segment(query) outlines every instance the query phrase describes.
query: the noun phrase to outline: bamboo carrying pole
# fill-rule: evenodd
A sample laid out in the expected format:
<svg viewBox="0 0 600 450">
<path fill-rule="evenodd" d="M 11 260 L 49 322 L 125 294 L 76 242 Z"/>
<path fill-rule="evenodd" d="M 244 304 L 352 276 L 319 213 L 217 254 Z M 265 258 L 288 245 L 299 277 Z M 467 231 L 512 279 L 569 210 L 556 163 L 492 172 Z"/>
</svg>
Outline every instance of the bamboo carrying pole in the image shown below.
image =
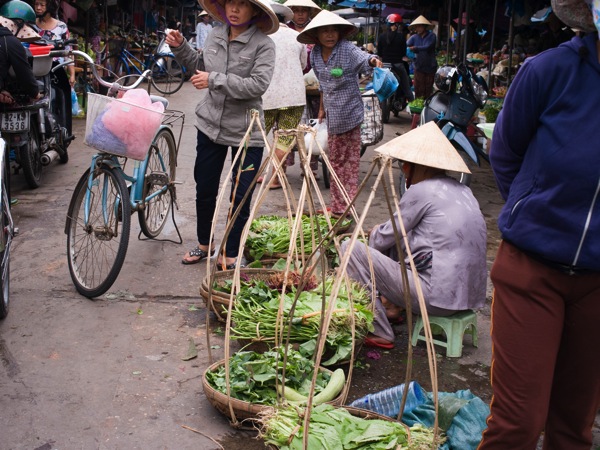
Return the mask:
<svg viewBox="0 0 600 450">
<path fill-rule="evenodd" d="M 256 170 L 252 188 L 263 173 L 274 172 L 269 180 L 262 183 L 248 220 L 243 230 L 238 254 L 243 254 L 244 245 L 249 233 L 251 223 L 265 200 L 273 182 L 278 179 L 282 185 L 287 207 L 287 216 L 290 221 L 291 243 L 287 256 L 284 281 L 292 267 L 299 267 L 293 260 L 302 258 L 302 279 L 307 280 L 320 264 L 325 274 L 324 244 L 330 240 L 345 217 L 351 216 L 356 224 L 347 247 L 347 251 L 343 254 L 329 298 L 336 299 L 343 283 L 349 285 L 350 281 L 346 273 L 350 255 L 359 237 L 365 239 L 363 225 L 380 186 L 384 191 L 390 217 L 395 213 L 399 219 L 400 229 L 394 229 L 398 254 L 402 255 L 404 249 L 416 290 L 421 314 L 423 318 L 432 390 L 435 407 L 434 438 L 438 438 L 438 389 L 435 351 L 423 293 L 413 260 L 394 185 L 392 167 L 393 159 L 388 156 L 378 156 L 373 160 L 366 176 L 359 187 L 358 193 L 362 192 L 377 168 L 378 172 L 363 210 L 359 216 L 354 204 L 356 198 L 351 200 L 332 167 L 327 155 L 316 139 L 312 140 L 311 148 L 307 149 L 303 137 L 305 133 L 317 133 L 311 128 L 301 124 L 296 130 L 276 130 L 275 139 L 280 135 L 296 135 L 304 181 L 297 200 L 283 170 L 283 163 L 275 155 L 275 148 L 270 146 L 265 132 L 258 118 L 258 112 L 254 110 L 250 125 L 240 145 L 225 179 L 227 184 L 239 159 L 241 168 L 234 183 L 232 197 L 238 187 L 241 170 Z M 326 203 L 310 167 L 310 158 L 315 141 L 321 158 L 332 176 L 332 182 L 338 183 L 348 206 L 334 227 L 326 207 Z M 313 238 L 313 253 L 307 257 L 301 249 L 296 248 L 303 213 L 307 211 L 312 219 L 318 207 L 314 203 L 320 204 L 330 228 L 324 235 L 317 226 Z M 251 132 L 255 125 L 259 128 L 269 155 L 259 168 L 244 168 L 243 163 Z M 236 264 L 226 323 L 225 342 L 225 368 L 227 397 L 231 398 L 229 373 L 231 314 L 235 301 L 235 296 L 240 289 L 240 265 Z M 323 292 L 320 333 L 317 342 L 317 351 L 314 362 L 315 370 L 319 367 L 324 351 L 325 338 L 336 309 L 335 301 L 328 301 Z M 225 243 L 242 206 L 234 211 L 232 203 L 227 210 L 227 224 L 218 253 L 225 257 Z M 308 440 L 309 420 L 317 374 L 317 369 L 313 373 L 310 393 L 304 421 L 303 442 L 306 450 Z M 283 336 L 284 324 L 283 303 L 280 302 L 277 318 L 275 344 L 288 346 L 289 336 Z M 343 401 L 347 397 L 352 374 L 355 346 L 355 317 L 351 314 L 353 346 L 349 370 L 343 392 Z M 210 235 L 213 242 L 220 211 L 228 191 L 221 185 Z M 412 366 L 412 347 L 409 339 L 407 347 L 409 356 L 405 378 L 405 386 L 410 382 Z M 207 258 L 207 275 L 210 287 L 213 283 L 216 263 Z M 412 332 L 411 302 L 405 289 L 409 336 Z M 408 285 L 409 281 L 405 257 L 400 257 L 403 285 Z M 241 427 L 230 402 L 229 407 L 233 426 Z M 207 344 L 209 363 L 213 362 L 209 333 L 207 332 Z M 370 252 L 367 252 L 371 279 L 375 280 Z M 210 325 L 210 309 L 207 308 L 207 331 Z M 292 319 L 297 295 L 289 315 Z M 339 241 L 334 238 L 336 249 L 340 252 Z M 406 402 L 403 398 L 399 420 Z M 249 196 L 250 188 L 241 203 L 245 202 Z M 372 285 L 372 300 L 377 287 Z M 208 303 L 212 297 L 209 288 Z"/>
</svg>

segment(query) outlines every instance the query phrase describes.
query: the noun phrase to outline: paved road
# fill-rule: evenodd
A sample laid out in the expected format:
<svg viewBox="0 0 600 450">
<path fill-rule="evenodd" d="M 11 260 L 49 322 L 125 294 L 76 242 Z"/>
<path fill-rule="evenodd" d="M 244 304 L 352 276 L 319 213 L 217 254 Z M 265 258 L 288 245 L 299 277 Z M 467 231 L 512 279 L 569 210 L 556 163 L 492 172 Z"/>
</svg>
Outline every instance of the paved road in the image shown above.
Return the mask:
<svg viewBox="0 0 600 450">
<path fill-rule="evenodd" d="M 67 266 L 64 221 L 72 190 L 88 164 L 92 151 L 83 144 L 84 120 L 75 120 L 75 130 L 78 138 L 70 148 L 70 162 L 65 165 L 54 164 L 46 170 L 42 187 L 34 191 L 25 189 L 22 176 L 12 176 L 13 192 L 20 202 L 14 209 L 16 223 L 20 230 L 13 252 L 11 282 L 11 310 L 8 318 L 0 324 L 0 403 L 1 449 L 8 449 L 245 449 L 264 448 L 262 442 L 250 439 L 254 435 L 232 429 L 227 422 L 209 403 L 203 394 L 201 376 L 209 361 L 206 334 L 206 312 L 198 290 L 205 273 L 205 265 L 184 266 L 179 262 L 186 250 L 195 244 L 194 186 L 192 171 L 195 153 L 194 88 L 188 83 L 171 98 L 171 107 L 186 112 L 177 170 L 179 207 L 176 213 L 176 222 L 184 240 L 183 246 L 167 241 L 138 241 L 139 227 L 134 219 L 128 254 L 120 276 L 107 294 L 94 301 L 79 296 L 71 281 Z M 490 228 L 488 260 L 491 264 L 498 240 L 495 221 L 501 203 L 487 166 L 476 172 L 473 187 Z M 488 331 L 490 313 L 485 311 L 479 316 L 480 344 L 479 349 L 467 348 L 459 364 L 478 364 L 485 369 L 475 375 L 485 386 L 490 357 Z M 269 192 L 260 209 L 260 214 L 282 212 L 285 208 L 282 190 Z M 378 194 L 365 224 L 367 228 L 388 218 L 382 194 Z M 405 113 L 385 127 L 384 142 L 409 129 L 410 117 Z M 212 358 L 221 359 L 224 350 L 223 333 L 211 333 Z M 295 192 L 299 192 L 301 179 L 297 163 L 287 171 Z M 367 173 L 374 153 L 371 146 L 361 161 L 361 172 Z M 191 338 L 199 351 L 196 359 L 184 361 Z M 161 238 L 177 240 L 177 230 L 169 223 Z M 358 203 L 364 205 L 368 190 Z M 203 433 L 195 433 L 183 427 L 188 426 Z M 391 384 L 402 383 L 401 376 Z"/>
</svg>

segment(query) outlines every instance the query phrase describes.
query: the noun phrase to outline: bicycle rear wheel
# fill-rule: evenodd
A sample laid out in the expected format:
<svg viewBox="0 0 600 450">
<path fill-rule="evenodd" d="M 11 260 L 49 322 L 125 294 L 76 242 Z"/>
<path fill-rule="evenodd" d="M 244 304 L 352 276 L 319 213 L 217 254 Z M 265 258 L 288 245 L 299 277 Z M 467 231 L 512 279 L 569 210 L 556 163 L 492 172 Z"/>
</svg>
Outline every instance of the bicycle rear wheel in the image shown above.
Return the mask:
<svg viewBox="0 0 600 450">
<path fill-rule="evenodd" d="M 175 181 L 177 156 L 175 141 L 172 132 L 165 128 L 160 130 L 156 136 L 148 154 L 148 160 L 144 176 L 143 198 L 147 199 L 150 195 L 160 192 L 145 203 L 145 207 L 137 212 L 142 233 L 149 238 L 155 238 L 163 229 L 172 207 L 172 198 L 169 184 Z"/>
<path fill-rule="evenodd" d="M 131 208 L 126 184 L 121 172 L 106 165 L 100 165 L 90 174 L 89 168 L 79 180 L 70 202 L 65 229 L 67 236 L 67 250 L 69 269 L 74 285 L 79 293 L 89 298 L 100 296 L 110 288 L 116 279 L 122 267 L 128 247 L 130 230 Z M 89 220 L 85 223 L 86 211 Z M 87 194 L 90 180 L 89 198 Z"/>
<path fill-rule="evenodd" d="M 10 266 L 10 242 L 12 238 L 10 207 L 10 199 L 8 191 L 8 163 L 3 168 L 1 207 L 0 212 L 0 225 L 2 228 L 0 235 L 0 319 L 4 319 L 8 315 L 9 307 Z"/>
<path fill-rule="evenodd" d="M 184 83 L 184 68 L 171 56 L 166 55 L 155 58 L 150 68 L 152 72 L 152 84 L 161 94 L 172 94 L 178 91 Z"/>
</svg>

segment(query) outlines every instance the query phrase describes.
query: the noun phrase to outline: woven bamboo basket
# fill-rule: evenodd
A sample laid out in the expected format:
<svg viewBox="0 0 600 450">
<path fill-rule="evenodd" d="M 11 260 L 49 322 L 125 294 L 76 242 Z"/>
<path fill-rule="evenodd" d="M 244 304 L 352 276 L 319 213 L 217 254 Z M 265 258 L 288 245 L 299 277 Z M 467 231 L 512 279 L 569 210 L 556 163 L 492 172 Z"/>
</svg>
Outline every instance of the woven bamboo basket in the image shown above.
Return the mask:
<svg viewBox="0 0 600 450">
<path fill-rule="evenodd" d="M 207 301 L 207 305 L 215 312 L 219 320 L 225 321 L 229 305 L 230 297 L 229 293 L 217 290 L 213 287 L 209 287 L 209 278 L 207 275 L 200 286 L 200 295 Z M 240 271 L 241 276 L 247 276 L 251 279 L 262 280 L 266 280 L 272 275 L 281 271 L 271 269 L 249 268 L 245 268 Z M 219 285 L 223 285 L 225 281 L 233 279 L 235 270 L 226 270 L 215 273 L 213 281 Z M 209 292 L 212 292 L 212 297 L 209 301 Z"/>
<path fill-rule="evenodd" d="M 397 422 L 395 419 L 368 410 L 342 405 L 334 405 L 345 409 L 353 416 L 368 420 L 372 420 L 375 419 L 379 420 Z M 270 444 L 267 447 L 267 449 L 272 450 L 278 450 L 280 447 Z M 401 423 L 410 435 L 410 431 L 408 426 L 401 422 L 398 423 Z"/>
<path fill-rule="evenodd" d="M 221 366 L 225 364 L 225 360 L 220 360 L 207 368 L 203 374 L 202 381 L 204 393 L 209 402 L 221 413 L 231 420 L 233 420 L 229 406 L 230 403 L 235 414 L 236 419 L 240 421 L 245 420 L 256 420 L 261 412 L 273 406 L 265 405 L 255 404 L 230 397 L 218 391 L 210 385 L 206 377 L 206 373 L 215 371 Z M 341 405 L 342 401 L 343 390 L 333 401 L 326 403 L 336 406 Z M 331 373 L 328 369 L 322 367 L 318 370 Z"/>
</svg>

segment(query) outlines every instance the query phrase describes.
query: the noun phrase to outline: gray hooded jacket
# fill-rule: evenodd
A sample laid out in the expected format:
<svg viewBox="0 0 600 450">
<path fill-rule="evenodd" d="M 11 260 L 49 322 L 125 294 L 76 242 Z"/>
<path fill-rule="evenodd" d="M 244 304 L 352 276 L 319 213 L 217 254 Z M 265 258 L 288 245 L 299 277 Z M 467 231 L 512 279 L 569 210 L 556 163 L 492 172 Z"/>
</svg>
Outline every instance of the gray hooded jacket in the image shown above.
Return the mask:
<svg viewBox="0 0 600 450">
<path fill-rule="evenodd" d="M 196 127 L 217 144 L 238 147 L 246 132 L 251 120 L 251 110 L 259 110 L 261 122 L 264 128 L 264 118 L 262 110 L 262 96 L 270 84 L 275 64 L 275 42 L 253 25 L 230 43 L 228 38 L 229 26 L 217 26 L 209 33 L 203 50 L 200 54 L 186 42 L 182 45 L 172 50 L 177 60 L 189 70 L 197 70 L 209 72 L 209 88 L 198 91 L 199 101 L 196 107 Z M 256 125 L 251 134 L 249 146 L 264 147 L 264 140 Z"/>
</svg>

